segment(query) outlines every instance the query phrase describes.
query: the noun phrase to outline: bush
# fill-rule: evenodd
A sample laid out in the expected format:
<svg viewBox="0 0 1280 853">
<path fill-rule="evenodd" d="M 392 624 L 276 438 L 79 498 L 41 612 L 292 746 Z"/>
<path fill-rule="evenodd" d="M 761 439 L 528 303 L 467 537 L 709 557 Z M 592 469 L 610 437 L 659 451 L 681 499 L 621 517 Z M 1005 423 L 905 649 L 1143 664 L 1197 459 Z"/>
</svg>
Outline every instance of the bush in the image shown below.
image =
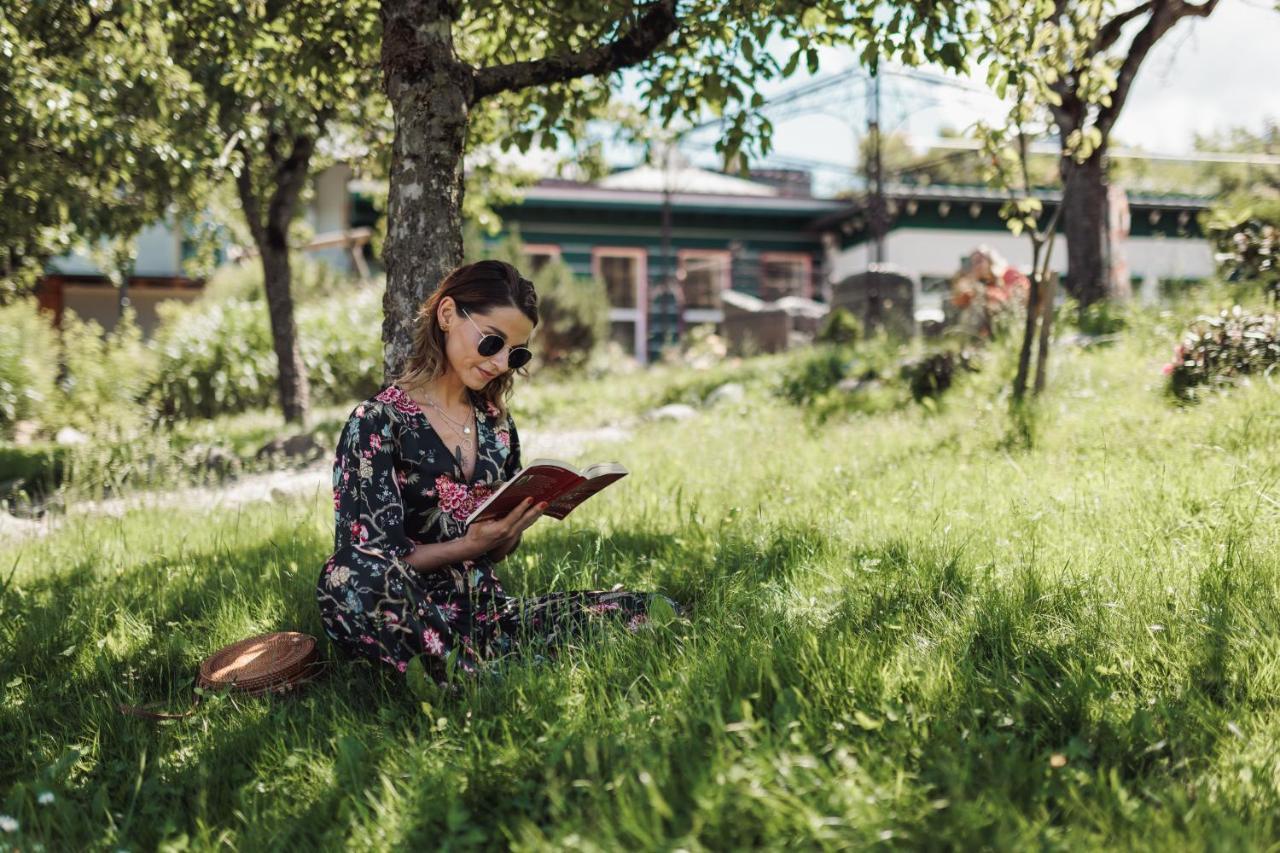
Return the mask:
<svg viewBox="0 0 1280 853">
<path fill-rule="evenodd" d="M 1209 217 L 1208 230 L 1215 249 L 1215 257 L 1221 273 L 1230 281 L 1246 281 L 1258 283 L 1272 300 L 1280 300 L 1280 200 L 1249 198 L 1245 200 L 1230 201 L 1216 208 Z"/>
<path fill-rule="evenodd" d="M 150 393 L 164 415 L 171 418 L 208 417 L 276 404 L 278 369 L 265 302 L 234 297 L 218 302 L 165 306 L 164 321 L 155 339 L 160 365 Z M 307 368 L 313 404 L 359 399 L 374 392 L 380 383 L 382 367 L 381 326 L 381 289 L 361 288 L 297 309 L 298 345 Z"/>
<path fill-rule="evenodd" d="M 831 311 L 824 320 L 815 338 L 816 342 L 844 345 L 851 345 L 856 343 L 864 337 L 864 328 L 862 322 L 852 312 L 842 307 L 837 307 Z"/>
<path fill-rule="evenodd" d="M 1280 317 L 1274 314 L 1249 314 L 1237 305 L 1228 311 L 1224 309 L 1217 318 L 1201 317 L 1192 323 L 1175 349 L 1170 363 L 1163 369 L 1168 378 L 1168 391 L 1180 400 L 1193 400 L 1202 394 L 1201 386 L 1218 387 L 1229 386 L 1243 377 L 1260 374 L 1269 376 L 1280 364 Z"/>
<path fill-rule="evenodd" d="M 820 347 L 804 357 L 783 375 L 779 388 L 781 396 L 795 404 L 803 405 L 812 402 L 833 388 L 845 377 L 849 362 L 847 353 L 837 347 Z"/>
<path fill-rule="evenodd" d="M 900 369 L 900 375 L 907 381 L 913 400 L 920 402 L 927 398 L 937 399 L 952 386 L 956 372 L 962 369 L 972 372 L 977 370 L 969 352 L 941 351 L 905 362 Z"/>
<path fill-rule="evenodd" d="M 579 368 L 586 366 L 594 351 L 607 339 L 609 326 L 608 315 L 609 308 L 604 285 L 596 279 L 579 279 L 562 261 L 554 260 L 545 265 L 532 280 L 538 296 L 540 320 L 534 336 L 537 342 L 536 351 L 543 364 L 550 367 Z"/>
<path fill-rule="evenodd" d="M 67 425 L 94 436 L 127 437 L 137 433 L 151 419 L 143 402 L 156 376 L 157 360 L 155 354 L 144 342 L 132 309 L 126 312 L 110 333 L 105 333 L 97 322 L 82 320 L 69 310 L 64 312 L 62 326 L 62 359 L 64 368 L 52 416 L 58 426 Z"/>
<path fill-rule="evenodd" d="M 0 435 L 10 436 L 16 421 L 37 419 L 43 415 L 41 408 L 49 403 L 55 392 L 55 377 L 57 361 L 57 340 L 48 318 L 41 315 L 34 299 L 27 298 L 0 308 Z"/>
</svg>

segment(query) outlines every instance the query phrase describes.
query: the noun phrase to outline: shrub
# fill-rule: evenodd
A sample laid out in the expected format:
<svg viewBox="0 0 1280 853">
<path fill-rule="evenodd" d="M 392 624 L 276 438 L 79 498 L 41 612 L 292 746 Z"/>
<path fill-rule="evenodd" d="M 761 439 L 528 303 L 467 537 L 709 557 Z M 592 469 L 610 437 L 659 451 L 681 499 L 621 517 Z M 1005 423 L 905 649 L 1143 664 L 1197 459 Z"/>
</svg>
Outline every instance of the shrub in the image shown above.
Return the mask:
<svg viewBox="0 0 1280 853">
<path fill-rule="evenodd" d="M 580 368 L 586 365 L 592 354 L 607 338 L 609 325 L 608 316 L 609 307 L 603 283 L 595 279 L 579 279 L 562 261 L 554 260 L 546 264 L 533 279 L 538 298 L 540 321 L 534 336 L 537 342 L 535 350 L 544 365 L 555 367 Z"/>
<path fill-rule="evenodd" d="M 48 319 L 39 313 L 35 300 L 27 298 L 0 308 L 0 435 L 10 436 L 15 422 L 41 417 L 41 407 L 47 404 L 55 392 L 55 377 L 57 361 L 57 341 Z"/>
<path fill-rule="evenodd" d="M 1164 371 L 1168 378 L 1168 391 L 1180 400 L 1193 400 L 1201 394 L 1201 386 L 1218 387 L 1227 386 L 1246 376 L 1259 374 L 1270 375 L 1280 364 L 1280 318 L 1275 314 L 1250 314 L 1237 305 L 1215 317 L 1201 317 L 1192 323 L 1175 349 L 1171 362 L 1165 365 Z"/>
<path fill-rule="evenodd" d="M 1244 281 L 1257 282 L 1271 299 L 1280 301 L 1280 201 L 1272 199 L 1262 200 L 1251 198 L 1245 201 L 1229 202 L 1214 210 L 1208 221 L 1208 230 L 1215 249 L 1215 258 L 1223 275 L 1230 281 Z"/>
<path fill-rule="evenodd" d="M 900 369 L 900 375 L 908 384 L 913 398 L 917 403 L 927 398 L 936 399 L 949 389 L 953 383 L 956 372 L 963 369 L 974 373 L 977 369 L 969 352 L 940 351 L 920 358 L 904 362 Z"/>
<path fill-rule="evenodd" d="M 815 338 L 816 342 L 844 345 L 851 345 L 856 343 L 864 337 L 864 330 L 862 322 L 851 312 L 847 308 L 838 307 L 829 312 L 824 320 Z"/>
<path fill-rule="evenodd" d="M 133 312 L 130 308 L 110 333 L 105 333 L 97 322 L 82 320 L 69 310 L 64 312 L 61 332 L 63 373 L 59 384 L 52 415 L 57 425 L 69 425 L 92 435 L 126 437 L 137 433 L 149 420 L 147 408 L 142 403 L 156 376 L 158 358 L 144 342 Z"/>
<path fill-rule="evenodd" d="M 220 302 L 199 303 L 189 306 L 164 306 L 165 318 L 155 340 L 160 365 L 150 392 L 164 415 L 171 418 L 208 417 L 276 404 L 278 369 L 265 302 L 234 297 Z M 296 315 L 301 356 L 307 366 L 312 403 L 338 402 L 366 397 L 380 385 L 382 366 L 381 327 L 381 289 L 361 287 L 299 308 Z"/>
<path fill-rule="evenodd" d="M 783 375 L 779 388 L 780 394 L 790 402 L 803 405 L 812 402 L 831 389 L 845 377 L 849 360 L 847 354 L 839 348 L 824 346 L 807 353 L 801 360 Z"/>
</svg>

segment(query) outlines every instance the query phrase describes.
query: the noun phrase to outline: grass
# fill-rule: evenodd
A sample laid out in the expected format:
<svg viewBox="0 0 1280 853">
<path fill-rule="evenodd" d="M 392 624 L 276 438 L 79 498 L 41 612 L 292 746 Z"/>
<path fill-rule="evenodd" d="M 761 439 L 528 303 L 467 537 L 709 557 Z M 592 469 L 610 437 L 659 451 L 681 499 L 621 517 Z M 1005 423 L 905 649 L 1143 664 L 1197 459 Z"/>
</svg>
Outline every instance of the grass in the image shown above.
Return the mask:
<svg viewBox="0 0 1280 853">
<path fill-rule="evenodd" d="M 249 701 L 212 697 L 191 721 L 155 724 L 115 714 L 115 701 L 189 700 L 196 663 L 216 646 L 265 629 L 321 630 L 310 590 L 332 543 L 329 496 L 188 516 L 139 510 L 120 519 L 78 518 L 52 537 L 0 549 L 0 566 L 15 572 L 0 597 L 0 811 L 18 824 L 0 838 L 20 848 L 684 849 L 902 847 L 1273 848 L 1280 833 L 1280 712 L 1280 394 L 1264 382 L 1181 409 L 1163 395 L 1159 368 L 1190 308 L 1177 315 L 1137 317 L 1114 346 L 1057 351 L 1050 395 L 1026 418 L 1012 419 L 1001 394 L 1010 352 L 1001 349 L 981 375 L 963 377 L 939 405 L 816 419 L 768 393 L 788 358 L 743 362 L 749 397 L 678 424 L 642 424 L 628 443 L 588 449 L 583 458 L 616 458 L 637 473 L 563 522 L 541 521 L 500 572 L 512 593 L 613 585 L 662 590 L 694 606 L 691 625 L 637 635 L 610 631 L 551 664 L 506 666 L 455 696 L 415 693 L 398 678 L 346 661 L 298 698 Z M 677 374 L 522 390 L 549 423 L 582 423 L 700 390 L 706 376 Z"/>
</svg>

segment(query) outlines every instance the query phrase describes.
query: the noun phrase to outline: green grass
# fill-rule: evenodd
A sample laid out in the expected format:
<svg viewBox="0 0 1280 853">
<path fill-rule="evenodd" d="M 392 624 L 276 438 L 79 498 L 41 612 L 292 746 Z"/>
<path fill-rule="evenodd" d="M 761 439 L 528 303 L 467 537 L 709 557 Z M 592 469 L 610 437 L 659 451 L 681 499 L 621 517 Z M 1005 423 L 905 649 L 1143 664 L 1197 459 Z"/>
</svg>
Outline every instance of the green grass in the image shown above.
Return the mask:
<svg viewBox="0 0 1280 853">
<path fill-rule="evenodd" d="M 0 568 L 17 570 L 0 598 L 0 811 L 20 824 L 0 839 L 25 849 L 346 848 L 686 849 L 900 847 L 1273 848 L 1280 833 L 1280 711 L 1280 393 L 1264 382 L 1182 409 L 1164 397 L 1159 370 L 1187 312 L 1137 318 L 1113 347 L 1058 350 L 1050 393 L 1031 417 L 1011 420 L 1002 393 L 1010 351 L 1001 348 L 982 374 L 964 377 L 937 407 L 831 417 L 823 424 L 768 393 L 788 358 L 752 361 L 747 402 L 708 410 L 689 423 L 641 425 L 630 442 L 588 449 L 583 458 L 616 458 L 636 473 L 562 523 L 540 521 L 500 572 L 512 593 L 613 585 L 663 590 L 694 607 L 690 625 L 633 636 L 616 630 L 548 665 L 512 665 L 456 696 L 419 696 L 394 677 L 346 661 L 298 698 L 209 701 L 191 721 L 157 724 L 117 715 L 115 701 L 189 700 L 196 663 L 213 648 L 259 630 L 321 631 L 310 589 L 332 542 L 329 496 L 188 516 L 140 510 L 121 519 L 76 519 L 53 537 L 0 549 Z M 519 391 L 550 423 L 585 423 L 698 389 L 706 375 L 675 374 Z"/>
</svg>

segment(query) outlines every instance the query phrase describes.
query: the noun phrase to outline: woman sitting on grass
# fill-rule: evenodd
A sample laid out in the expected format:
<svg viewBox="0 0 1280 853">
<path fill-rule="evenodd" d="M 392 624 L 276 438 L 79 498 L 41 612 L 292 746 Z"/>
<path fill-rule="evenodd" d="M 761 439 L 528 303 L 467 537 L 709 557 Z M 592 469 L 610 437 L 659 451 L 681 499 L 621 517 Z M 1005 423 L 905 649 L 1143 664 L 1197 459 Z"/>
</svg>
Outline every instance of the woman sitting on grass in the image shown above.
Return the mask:
<svg viewBox="0 0 1280 853">
<path fill-rule="evenodd" d="M 446 660 L 452 652 L 461 670 L 474 673 L 480 661 L 502 655 L 530 641 L 548 651 L 590 619 L 606 614 L 623 620 L 633 631 L 646 621 L 649 604 L 659 597 L 677 613 L 681 609 L 663 595 L 615 590 L 558 592 L 522 600 L 505 595 L 494 566 L 517 548 L 523 533 L 547 507 L 526 500 L 503 519 L 464 524 L 472 510 L 521 469 L 519 435 L 504 405 L 515 375 L 532 357 L 527 344 L 538 319 L 536 294 L 531 283 L 505 262 L 483 261 L 455 269 L 426 301 L 418 315 L 413 352 L 406 369 L 387 389 L 355 407 L 339 440 L 333 476 L 336 519 L 335 551 L 323 568 L 316 590 L 325 632 L 341 647 L 404 671 L 412 658 L 421 656 L 429 674 L 443 682 Z"/>
</svg>

